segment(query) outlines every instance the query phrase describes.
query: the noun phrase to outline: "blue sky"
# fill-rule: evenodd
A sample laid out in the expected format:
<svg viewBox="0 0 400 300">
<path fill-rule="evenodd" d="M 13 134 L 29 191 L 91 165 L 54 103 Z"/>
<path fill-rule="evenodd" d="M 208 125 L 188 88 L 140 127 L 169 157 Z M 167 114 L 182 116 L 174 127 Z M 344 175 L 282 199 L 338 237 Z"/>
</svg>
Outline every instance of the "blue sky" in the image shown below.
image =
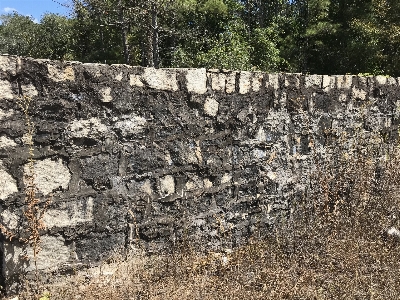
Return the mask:
<svg viewBox="0 0 400 300">
<path fill-rule="evenodd" d="M 68 15 L 69 11 L 67 7 L 62 6 L 61 4 L 65 4 L 67 5 L 72 1 L 64 0 L 4 0 L 0 0 L 0 14 L 12 13 L 13 11 L 17 11 L 19 14 L 32 16 L 36 22 L 40 21 L 42 15 L 47 12 L 56 13 L 63 15 Z"/>
</svg>

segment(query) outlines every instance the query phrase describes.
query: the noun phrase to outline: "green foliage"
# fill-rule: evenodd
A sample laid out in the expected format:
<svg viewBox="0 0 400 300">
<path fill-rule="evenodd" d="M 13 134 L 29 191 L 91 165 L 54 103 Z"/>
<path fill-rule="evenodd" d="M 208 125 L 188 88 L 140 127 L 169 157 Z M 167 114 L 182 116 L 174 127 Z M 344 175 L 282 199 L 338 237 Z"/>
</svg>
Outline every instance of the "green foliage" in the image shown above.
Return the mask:
<svg viewBox="0 0 400 300">
<path fill-rule="evenodd" d="M 218 15 L 223 16 L 227 14 L 228 12 L 228 8 L 226 4 L 221 0 L 208 0 L 203 4 L 201 5 L 199 11 L 205 13 L 210 14 L 218 16 Z"/>
<path fill-rule="evenodd" d="M 0 19 L 2 23 L 0 27 L 0 51 L 3 53 L 13 54 L 17 55 L 38 57 L 38 52 L 41 41 L 38 35 L 37 24 L 34 23 L 31 17 L 20 15 L 15 13 L 13 14 L 1 15 Z"/>
<path fill-rule="evenodd" d="M 218 39 L 213 43 L 213 47 L 209 50 L 205 52 L 201 52 L 197 55 L 198 65 L 207 67 L 208 68 L 213 68 L 243 70 L 247 70 L 251 69 L 251 61 L 250 57 L 251 53 L 251 47 L 244 37 L 245 33 L 244 23 L 238 22 L 228 24 L 226 31 L 220 34 Z"/>
<path fill-rule="evenodd" d="M 66 59 L 73 59 L 72 44 L 73 31 L 71 30 L 72 20 L 65 17 L 54 14 L 48 14 L 44 15 L 39 24 L 34 23 L 33 18 L 15 13 L 0 16 L 2 23 L 0 26 L 0 52 L 9 54 L 61 60 Z"/>
<path fill-rule="evenodd" d="M 201 67 L 272 71 L 282 71 L 327 74 L 364 73 L 400 76 L 400 2 L 396 0 L 258 0 L 130 0 L 73 0 L 72 19 L 48 13 L 37 25 L 30 17 L 14 14 L 0 15 L 0 52 L 43 58 L 77 60 L 85 62 L 118 63 L 127 63 L 135 65 L 163 67 Z"/>
<path fill-rule="evenodd" d="M 273 26 L 266 28 L 256 28 L 253 32 L 251 39 L 252 48 L 251 59 L 252 64 L 256 69 L 266 71 L 278 71 L 280 62 L 281 61 L 279 49 L 277 47 L 278 38 L 277 31 L 277 26 Z"/>
</svg>

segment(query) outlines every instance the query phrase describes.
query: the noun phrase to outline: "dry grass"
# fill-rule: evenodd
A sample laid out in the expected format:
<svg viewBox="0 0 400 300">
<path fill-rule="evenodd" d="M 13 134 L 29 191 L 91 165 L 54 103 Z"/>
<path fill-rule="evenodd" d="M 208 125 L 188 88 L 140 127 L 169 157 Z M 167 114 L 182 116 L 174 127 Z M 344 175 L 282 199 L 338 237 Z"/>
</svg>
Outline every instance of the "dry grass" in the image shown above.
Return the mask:
<svg viewBox="0 0 400 300">
<path fill-rule="evenodd" d="M 398 195 L 400 180 L 400 149 L 396 146 L 384 148 L 379 144 L 367 139 L 360 139 L 360 143 L 353 147 L 338 147 L 344 142 L 337 138 L 334 143 L 340 143 L 329 159 L 323 159 L 315 152 L 314 157 L 317 167 L 310 177 L 309 188 L 302 199 L 296 202 L 292 213 L 266 240 L 250 240 L 248 245 L 229 251 L 198 253 L 189 245 L 184 245 L 168 254 L 146 255 L 139 250 L 127 256 L 114 258 L 111 264 L 103 266 L 103 270 L 88 270 L 80 272 L 56 284 L 44 286 L 51 294 L 50 299 L 257 299 L 400 299 L 400 234 L 395 229 L 400 229 L 400 199 Z M 20 294 L 20 299 L 34 299 L 31 293 Z M 373 162 L 371 156 L 381 156 L 381 160 Z"/>
</svg>

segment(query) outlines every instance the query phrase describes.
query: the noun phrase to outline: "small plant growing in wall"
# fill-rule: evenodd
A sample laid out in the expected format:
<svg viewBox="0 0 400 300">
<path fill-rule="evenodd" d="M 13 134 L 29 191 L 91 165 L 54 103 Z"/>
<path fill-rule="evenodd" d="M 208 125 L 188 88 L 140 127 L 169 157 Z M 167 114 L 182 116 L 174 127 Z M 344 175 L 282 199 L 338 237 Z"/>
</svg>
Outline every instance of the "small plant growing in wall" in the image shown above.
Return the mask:
<svg viewBox="0 0 400 300">
<path fill-rule="evenodd" d="M 29 109 L 31 102 L 31 98 L 25 96 L 21 96 L 16 100 L 24 115 L 24 119 L 27 130 L 26 135 L 25 142 L 28 146 L 28 159 L 27 170 L 24 175 L 24 183 L 25 203 L 26 207 L 23 214 L 25 220 L 27 224 L 26 229 L 26 234 L 27 238 L 20 239 L 26 246 L 30 246 L 32 250 L 32 255 L 34 264 L 35 272 L 36 289 L 39 290 L 38 255 L 41 249 L 40 244 L 40 231 L 44 229 L 45 225 L 43 221 L 44 214 L 51 201 L 51 197 L 43 204 L 40 203 L 42 202 L 37 196 L 37 192 L 38 190 L 35 181 L 35 171 L 34 166 L 35 162 L 34 157 L 33 139 L 34 131 L 34 124 L 29 113 Z M 10 241 L 17 235 L 4 226 L 0 224 L 0 230 Z M 28 254 L 24 257 L 28 260 Z"/>
<path fill-rule="evenodd" d="M 38 255 L 41 249 L 40 246 L 40 230 L 44 230 L 45 226 L 43 221 L 43 217 L 46 210 L 52 199 L 48 199 L 42 208 L 40 205 L 40 199 L 36 197 L 37 191 L 37 187 L 35 183 L 34 156 L 33 140 L 34 130 L 34 126 L 29 113 L 29 109 L 31 101 L 31 98 L 24 96 L 18 98 L 18 103 L 24 114 L 25 118 L 25 122 L 27 129 L 26 142 L 29 151 L 27 172 L 24 174 L 25 178 L 25 197 L 26 209 L 24 212 L 24 216 L 27 222 L 28 237 L 25 241 L 25 243 L 32 247 L 33 254 L 33 258 L 35 269 L 35 273 L 37 288 L 39 284 L 38 265 L 37 267 Z"/>
</svg>

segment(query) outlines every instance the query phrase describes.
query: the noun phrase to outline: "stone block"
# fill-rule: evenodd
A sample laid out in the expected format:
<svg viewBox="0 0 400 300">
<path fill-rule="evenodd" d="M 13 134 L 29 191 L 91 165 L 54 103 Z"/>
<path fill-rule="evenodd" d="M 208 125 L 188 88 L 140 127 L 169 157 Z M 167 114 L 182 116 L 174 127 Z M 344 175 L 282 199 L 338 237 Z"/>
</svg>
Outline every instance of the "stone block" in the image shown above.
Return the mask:
<svg viewBox="0 0 400 300">
<path fill-rule="evenodd" d="M 239 94 L 245 94 L 250 92 L 251 84 L 251 72 L 243 71 L 241 73 L 240 71 L 239 84 Z"/>
<path fill-rule="evenodd" d="M 237 72 L 232 72 L 226 75 L 226 90 L 225 90 L 227 94 L 230 94 L 235 92 L 236 90 L 236 78 Z"/>
<path fill-rule="evenodd" d="M 67 66 L 63 67 L 59 65 L 47 64 L 48 73 L 49 75 L 49 79 L 50 79 L 56 82 L 70 81 L 74 81 L 75 79 L 75 72 L 72 66 Z"/>
<path fill-rule="evenodd" d="M 339 89 L 350 89 L 352 85 L 352 83 L 353 75 L 348 75 L 340 76 L 342 75 L 337 75 L 336 78 L 336 88 Z"/>
<path fill-rule="evenodd" d="M 263 82 L 264 74 L 260 72 L 256 72 L 255 74 L 254 72 L 252 79 L 252 83 L 251 87 L 253 92 L 259 92 L 262 86 Z"/>
<path fill-rule="evenodd" d="M 200 69 L 188 69 L 186 72 L 186 87 L 189 93 L 203 94 L 207 92 L 207 78 L 206 69 L 202 68 Z"/>
<path fill-rule="evenodd" d="M 209 75 L 211 79 L 211 86 L 213 91 L 222 92 L 226 91 L 225 90 L 226 82 L 226 75 L 222 73 L 216 72 L 218 73 L 210 73 Z"/>
<path fill-rule="evenodd" d="M 15 141 L 5 136 L 0 136 L 0 149 L 12 148 L 17 146 L 18 145 L 14 142 Z"/>
<path fill-rule="evenodd" d="M 34 180 L 35 184 L 39 191 L 46 195 L 60 188 L 67 191 L 71 178 L 71 174 L 69 170 L 65 165 L 61 159 L 55 160 L 49 158 L 47 159 L 35 161 L 33 170 Z M 28 163 L 24 167 L 24 174 L 31 174 Z M 24 183 L 27 184 L 27 182 Z"/>
<path fill-rule="evenodd" d="M 65 240 L 60 236 L 52 236 L 46 235 L 41 237 L 40 242 L 41 251 L 37 254 L 37 266 L 39 270 L 43 270 L 46 272 L 51 272 L 56 270 L 58 266 L 69 261 L 71 256 L 71 249 L 65 245 Z M 5 271 L 6 278 L 16 274 L 35 271 L 35 268 L 33 254 L 33 249 L 29 246 L 17 243 L 4 242 Z M 26 255 L 28 259 L 24 259 L 25 255 Z"/>
<path fill-rule="evenodd" d="M 46 210 L 43 216 L 43 221 L 47 229 L 55 227 L 72 227 L 84 223 L 91 223 L 93 220 L 93 207 L 94 203 L 92 197 L 87 197 L 86 199 L 69 201 L 60 203 L 57 208 L 50 208 Z"/>
<path fill-rule="evenodd" d="M 0 99 L 5 99 L 9 100 L 13 99 L 17 97 L 17 94 L 14 94 L 12 88 L 11 83 L 5 80 L 0 80 Z"/>
<path fill-rule="evenodd" d="M 67 132 L 70 137 L 75 138 L 99 138 L 105 136 L 108 130 L 107 126 L 103 124 L 99 118 L 94 118 L 94 117 L 87 120 L 75 120 L 70 123 L 67 127 Z"/>
<path fill-rule="evenodd" d="M 386 76 L 378 75 L 379 76 L 375 76 L 375 80 L 376 84 L 381 85 L 385 85 L 387 83 L 388 79 Z"/>
<path fill-rule="evenodd" d="M 322 75 L 306 75 L 304 81 L 306 89 L 307 88 L 313 87 L 317 88 L 321 88 L 323 79 Z"/>
<path fill-rule="evenodd" d="M 218 100 L 217 102 L 213 97 L 207 97 L 205 102 L 204 105 L 204 111 L 206 115 L 211 116 L 213 117 L 217 115 L 219 106 Z"/>
<path fill-rule="evenodd" d="M 177 70 L 173 69 L 163 69 L 145 68 L 141 78 L 150 88 L 162 90 L 172 91 L 176 91 L 179 89 L 176 74 L 177 76 Z"/>
<path fill-rule="evenodd" d="M 2 161 L 0 161 L 0 200 L 4 200 L 14 193 L 18 192 L 17 183 L 15 179 L 8 173 L 3 165 Z"/>
<path fill-rule="evenodd" d="M 107 103 L 112 102 L 113 99 L 111 95 L 111 87 L 107 87 L 100 90 L 101 100 L 101 101 Z"/>
<path fill-rule="evenodd" d="M 0 55 L 0 71 L 5 72 L 11 75 L 11 76 L 15 76 L 16 74 L 17 69 L 18 57 L 14 56 L 10 56 Z"/>
<path fill-rule="evenodd" d="M 113 127 L 118 131 L 121 132 L 122 136 L 126 137 L 130 137 L 143 131 L 146 127 L 147 123 L 146 119 L 135 114 L 130 114 L 132 115 L 126 115 L 120 118 L 120 120 L 115 123 Z"/>
<path fill-rule="evenodd" d="M 167 175 L 161 178 L 160 179 L 160 192 L 162 196 L 167 196 L 172 194 L 175 193 L 175 181 L 173 176 L 171 175 Z"/>
</svg>

